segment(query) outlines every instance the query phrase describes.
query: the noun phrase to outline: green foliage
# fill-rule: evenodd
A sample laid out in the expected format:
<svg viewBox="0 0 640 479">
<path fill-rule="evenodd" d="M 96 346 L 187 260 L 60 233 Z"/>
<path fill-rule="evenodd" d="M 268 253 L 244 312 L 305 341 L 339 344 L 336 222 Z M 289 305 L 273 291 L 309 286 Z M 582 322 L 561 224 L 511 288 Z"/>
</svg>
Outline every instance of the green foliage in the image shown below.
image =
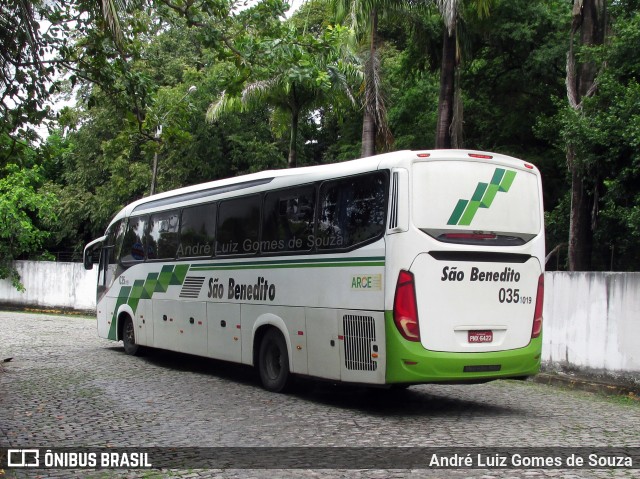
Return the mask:
<svg viewBox="0 0 640 479">
<path fill-rule="evenodd" d="M 394 146 L 396 150 L 409 149 L 419 149 L 432 148 L 435 142 L 434 134 L 437 117 L 437 107 L 439 90 L 438 75 L 427 71 L 414 71 L 412 75 L 407 75 L 408 51 L 400 53 L 386 48 L 383 52 L 383 63 L 388 74 L 389 85 L 393 85 L 390 96 L 389 122 L 395 138 Z"/>
<path fill-rule="evenodd" d="M 44 249 L 81 251 L 83 245 L 100 234 L 118 209 L 149 193 L 154 155 L 158 157 L 157 191 L 261 170 L 286 167 L 286 152 L 294 148 L 300 165 L 346 160 L 360 156 L 363 111 L 353 103 L 363 97 L 362 66 L 351 51 L 355 31 L 334 20 L 327 1 L 306 2 L 288 21 L 282 16 L 288 5 L 281 0 L 263 0 L 241 10 L 241 0 L 105 2 L 57 0 L 31 3 L 31 17 L 22 10 L 29 2 L 10 2 L 0 10 L 2 20 L 16 28 L 0 30 L 3 43 L 0 131 L 2 274 L 11 278 L 10 259 L 33 255 Z M 538 164 L 543 174 L 548 250 L 567 242 L 570 199 L 565 153 L 567 144 L 575 145 L 583 176 L 597 196 L 597 220 L 594 224 L 594 266 L 600 269 L 637 270 L 640 266 L 640 252 L 636 247 L 640 234 L 640 80 L 640 20 L 637 0 L 610 3 L 611 24 L 605 46 L 578 51 L 579 57 L 600 64 L 595 95 L 585 100 L 579 113 L 566 107 L 565 68 L 571 5 L 566 0 L 461 2 L 458 46 L 463 54 L 459 80 L 464 102 L 464 142 L 467 147 L 513 154 Z M 342 3 L 342 9 L 355 11 L 361 36 L 369 33 L 371 8 L 380 8 L 377 52 L 390 129 L 395 139 L 393 149 L 422 149 L 434 146 L 438 104 L 443 23 L 440 12 L 421 3 L 359 1 Z M 63 86 L 77 95 L 77 106 L 60 111 L 45 143 L 36 142 L 33 127 L 52 115 L 45 102 Z M 30 40 L 28 34 L 34 16 L 51 21 L 51 28 Z M 208 107 L 224 93 L 222 107 L 211 123 L 204 119 Z M 547 266 L 565 268 L 566 247 Z M 490 4 L 490 16 L 478 14 L 478 8 Z M 66 72 L 66 79 L 50 83 L 59 72 Z M 45 53 L 51 60 L 39 65 Z M 114 18 L 121 34 L 114 34 Z M 118 13 L 108 22 L 106 13 Z M 405 11 L 399 19 L 391 13 Z M 187 95 L 192 84 L 198 89 Z"/>
<path fill-rule="evenodd" d="M 297 159 L 298 126 L 300 117 L 323 104 L 330 102 L 335 109 L 354 100 L 350 90 L 359 75 L 355 57 L 351 56 L 347 47 L 348 30 L 340 25 L 330 26 L 317 34 L 309 33 L 305 27 L 301 32 L 294 22 L 279 22 L 277 26 L 273 26 L 269 36 L 260 38 L 250 37 L 244 38 L 244 49 L 251 48 L 246 55 L 257 60 L 241 91 L 236 92 L 224 90 L 207 110 L 207 119 L 213 123 L 225 114 L 251 111 L 268 106 L 273 108 L 272 122 L 282 125 L 282 119 L 286 118 L 289 124 L 290 141 L 289 152 L 289 166 L 295 166 Z"/>
<path fill-rule="evenodd" d="M 43 227 L 51 226 L 56 220 L 54 211 L 55 199 L 53 195 L 37 191 L 42 181 L 41 168 L 37 166 L 29 168 L 22 168 L 15 164 L 8 164 L 2 170 L 2 178 L 0 178 L 0 279 L 9 279 L 14 287 L 24 292 L 19 275 L 12 262 L 19 257 L 40 252 L 43 244 L 49 233 Z"/>
<path fill-rule="evenodd" d="M 594 95 L 583 100 L 581 109 L 575 110 L 567 106 L 559 111 L 548 123 L 560 134 L 556 140 L 559 147 L 570 143 L 576 151 L 576 164 L 590 190 L 596 195 L 596 220 L 593 225 L 594 244 L 592 261 L 596 269 L 637 270 L 640 264 L 640 254 L 636 246 L 640 236 L 640 110 L 640 85 L 637 80 L 640 63 L 640 51 L 629 47 L 640 39 L 640 12 L 635 11 L 627 15 L 621 12 L 612 25 L 612 35 L 605 46 L 584 50 L 581 55 L 591 57 L 597 64 L 606 65 L 597 76 L 597 88 Z M 568 216 L 564 216 L 564 221 L 568 224 Z"/>
</svg>

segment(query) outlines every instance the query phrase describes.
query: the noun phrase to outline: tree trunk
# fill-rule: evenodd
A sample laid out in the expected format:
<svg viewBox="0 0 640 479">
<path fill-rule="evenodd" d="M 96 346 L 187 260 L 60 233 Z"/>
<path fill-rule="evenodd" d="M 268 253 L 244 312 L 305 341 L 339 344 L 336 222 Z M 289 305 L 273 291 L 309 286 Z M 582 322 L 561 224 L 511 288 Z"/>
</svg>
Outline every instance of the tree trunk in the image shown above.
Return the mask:
<svg viewBox="0 0 640 479">
<path fill-rule="evenodd" d="M 370 15 L 370 34 L 369 57 L 368 62 L 370 67 L 365 69 L 365 98 L 363 112 L 362 144 L 361 151 L 361 157 L 366 157 L 375 155 L 375 144 L 377 127 L 376 126 L 374 109 L 376 101 L 375 81 L 373 77 L 373 68 L 375 68 L 375 58 L 377 54 L 377 27 L 378 21 L 377 10 L 374 8 Z"/>
<path fill-rule="evenodd" d="M 373 115 L 367 111 L 366 107 L 363 114 L 362 144 L 361 153 L 361 157 L 366 157 L 375 155 L 375 129 L 376 131 Z"/>
<path fill-rule="evenodd" d="M 443 52 L 440 81 L 440 91 L 438 109 L 438 114 L 435 143 L 435 148 L 440 149 L 446 149 L 451 148 L 452 143 L 451 138 L 451 126 L 453 118 L 454 110 L 455 75 L 456 61 L 456 37 L 455 26 L 450 34 L 445 25 L 443 39 Z"/>
<path fill-rule="evenodd" d="M 288 168 L 295 168 L 297 165 L 297 137 L 298 125 L 299 111 L 295 108 L 291 113 L 291 125 L 290 140 L 288 162 Z"/>
<path fill-rule="evenodd" d="M 592 220 L 591 215 L 593 207 L 593 196 L 589 192 L 579 168 L 575 164 L 575 153 L 573 147 L 569 146 L 567 156 L 571 157 L 571 161 L 574 165 L 571 169 L 571 201 L 570 224 L 568 255 L 570 271 L 587 271 L 591 269 L 591 258 L 593 238 L 593 232 L 591 228 Z"/>
<path fill-rule="evenodd" d="M 154 154 L 153 162 L 152 167 L 152 175 L 150 189 L 150 196 L 154 196 L 155 192 L 157 178 L 158 156 L 158 148 L 156 145 L 156 150 Z"/>
<path fill-rule="evenodd" d="M 597 188 L 597 178 L 593 178 L 584 168 L 582 162 L 576 160 L 576 152 L 575 145 L 567 144 L 567 162 L 571 175 L 571 200 L 569 246 L 568 256 L 569 260 L 569 271 L 583 271 L 591 269 L 591 262 L 593 238 L 593 226 L 595 222 L 595 188 Z M 604 8 L 601 0 L 575 0 L 573 12 L 573 20 L 567 69 L 567 90 L 570 106 L 577 110 L 581 110 L 581 103 L 584 98 L 592 94 L 595 87 L 596 65 L 592 63 L 584 63 L 576 67 L 573 47 L 575 35 L 580 28 L 580 44 L 584 46 L 590 46 L 602 44 L 604 40 Z"/>
</svg>

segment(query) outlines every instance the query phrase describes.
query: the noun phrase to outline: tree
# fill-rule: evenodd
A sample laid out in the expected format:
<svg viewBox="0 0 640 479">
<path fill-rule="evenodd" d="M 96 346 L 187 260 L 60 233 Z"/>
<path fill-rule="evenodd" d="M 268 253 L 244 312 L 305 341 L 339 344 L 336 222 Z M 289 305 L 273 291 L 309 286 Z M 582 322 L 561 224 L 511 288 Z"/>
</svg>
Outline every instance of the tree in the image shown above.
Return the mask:
<svg viewBox="0 0 640 479">
<path fill-rule="evenodd" d="M 0 51 L 0 132 L 29 141 L 36 138 L 30 125 L 37 125 L 49 114 L 44 107 L 44 101 L 48 97 L 50 88 L 55 90 L 55 84 L 50 84 L 54 70 L 53 66 L 43 59 L 43 55 L 51 52 L 54 41 L 50 34 L 41 35 L 36 16 L 41 16 L 48 11 L 40 1 L 32 2 L 14 0 L 0 4 L 0 40 L 2 44 Z"/>
<path fill-rule="evenodd" d="M 94 21 L 115 40 L 116 45 L 122 46 L 123 35 L 120 24 L 119 13 L 129 7 L 130 0 L 97 0 L 65 2 L 61 0 L 38 0 L 34 1 L 10 0 L 0 5 L 0 39 L 2 46 L 0 55 L 0 131 L 14 136 L 20 128 L 20 135 L 30 141 L 36 138 L 32 129 L 51 114 L 46 102 L 52 94 L 60 91 L 60 68 L 66 61 L 60 55 L 69 50 L 66 44 L 73 24 L 86 24 Z"/>
<path fill-rule="evenodd" d="M 20 277 L 12 261 L 22 256 L 40 252 L 44 241 L 50 235 L 42 226 L 50 226 L 56 219 L 53 210 L 55 199 L 52 195 L 37 191 L 42 182 L 40 167 L 22 168 L 15 164 L 10 164 L 3 168 L 3 176 L 0 180 L 0 279 L 9 279 L 14 287 L 23 292 L 24 288 L 20 281 Z"/>
<path fill-rule="evenodd" d="M 235 94 L 223 91 L 207 110 L 207 119 L 212 122 L 218 120 L 223 114 L 236 111 L 248 111 L 268 105 L 274 108 L 274 120 L 280 113 L 289 117 L 289 142 L 288 167 L 297 167 L 297 157 L 298 127 L 301 115 L 332 98 L 342 101 L 346 98 L 351 102 L 355 102 L 350 90 L 350 81 L 354 80 L 358 72 L 345 48 L 346 29 L 340 26 L 329 27 L 319 38 L 305 32 L 299 33 L 294 25 L 283 25 L 277 38 L 264 40 L 260 46 L 261 54 L 256 57 L 262 66 L 255 67 L 252 73 L 252 78 L 239 93 Z"/>
<path fill-rule="evenodd" d="M 351 26 L 361 38 L 366 39 L 368 49 L 363 62 L 364 67 L 362 140 L 361 157 L 373 156 L 376 151 L 376 145 L 378 138 L 385 147 L 391 146 L 393 139 L 387 120 L 387 101 L 385 97 L 382 81 L 381 65 L 378 50 L 379 46 L 378 29 L 379 15 L 381 11 L 390 14 L 399 10 L 407 11 L 406 4 L 397 0 L 334 0 L 333 8 L 339 21 L 343 21 L 347 15 L 351 20 Z"/>
<path fill-rule="evenodd" d="M 438 117 L 436 129 L 436 148 L 449 148 L 461 146 L 462 106 L 462 99 L 459 91 L 458 68 L 460 64 L 461 50 L 458 33 L 458 26 L 463 0 L 436 0 L 440 12 L 444 22 L 442 56 L 440 80 L 440 93 L 438 107 Z M 488 15 L 490 5 L 495 0 L 469 0 L 474 4 L 479 16 L 484 16 Z"/>
<path fill-rule="evenodd" d="M 559 141 L 565 155 L 572 160 L 567 179 L 568 191 L 559 208 L 550 215 L 553 222 L 569 224 L 569 228 L 562 229 L 563 237 L 556 238 L 557 242 L 566 242 L 569 236 L 575 243 L 569 246 L 568 268 L 574 270 L 607 270 L 638 271 L 640 256 L 637 245 L 640 234 L 640 174 L 639 145 L 640 117 L 637 106 L 640 101 L 638 74 L 640 70 L 640 53 L 636 47 L 640 39 L 640 12 L 631 4 L 622 1 L 606 10 L 608 20 L 606 42 L 589 45 L 575 44 L 575 82 L 569 83 L 576 88 L 582 65 L 586 63 L 598 66 L 591 88 L 581 95 L 579 104 L 567 103 L 550 123 L 559 133 Z"/>
<path fill-rule="evenodd" d="M 567 95 L 569 106 L 577 116 L 581 116 L 582 103 L 584 99 L 593 95 L 596 88 L 597 65 L 592 61 L 584 61 L 577 65 L 575 52 L 576 34 L 581 34 L 577 45 L 584 47 L 600 45 L 604 42 L 605 26 L 605 9 L 604 0 L 575 0 L 572 15 L 573 21 L 570 36 L 569 50 L 567 56 Z M 585 166 L 577 157 L 575 144 L 570 141 L 567 144 L 567 164 L 571 174 L 571 202 L 569 244 L 569 269 L 573 271 L 582 271 L 591 269 L 592 241 L 596 218 L 596 206 L 598 201 L 599 179 L 590 175 Z"/>
</svg>

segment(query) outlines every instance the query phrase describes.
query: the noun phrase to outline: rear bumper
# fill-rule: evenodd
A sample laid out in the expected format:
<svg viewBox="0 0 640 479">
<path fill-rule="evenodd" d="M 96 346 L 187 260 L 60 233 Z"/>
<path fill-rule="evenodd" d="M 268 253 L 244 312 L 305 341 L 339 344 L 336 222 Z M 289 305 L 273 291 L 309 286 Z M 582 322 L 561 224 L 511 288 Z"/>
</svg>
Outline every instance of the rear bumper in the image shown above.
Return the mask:
<svg viewBox="0 0 640 479">
<path fill-rule="evenodd" d="M 411 342 L 404 339 L 398 331 L 393 321 L 392 312 L 385 312 L 385 324 L 387 343 L 386 383 L 392 383 L 471 382 L 489 379 L 512 378 L 534 375 L 540 371 L 542 337 L 535 338 L 524 348 L 496 352 L 476 353 L 460 353 L 438 352 L 424 349 L 420 342 Z"/>
</svg>

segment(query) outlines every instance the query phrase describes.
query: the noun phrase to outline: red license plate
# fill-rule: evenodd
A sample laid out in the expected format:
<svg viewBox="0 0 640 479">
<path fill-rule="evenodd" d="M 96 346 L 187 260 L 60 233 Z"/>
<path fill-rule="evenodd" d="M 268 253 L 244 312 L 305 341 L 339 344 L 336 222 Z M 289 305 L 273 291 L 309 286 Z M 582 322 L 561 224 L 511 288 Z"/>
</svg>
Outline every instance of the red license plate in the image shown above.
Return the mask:
<svg viewBox="0 0 640 479">
<path fill-rule="evenodd" d="M 490 330 L 469 330 L 468 333 L 468 343 L 491 343 L 493 340 L 493 332 Z"/>
</svg>

